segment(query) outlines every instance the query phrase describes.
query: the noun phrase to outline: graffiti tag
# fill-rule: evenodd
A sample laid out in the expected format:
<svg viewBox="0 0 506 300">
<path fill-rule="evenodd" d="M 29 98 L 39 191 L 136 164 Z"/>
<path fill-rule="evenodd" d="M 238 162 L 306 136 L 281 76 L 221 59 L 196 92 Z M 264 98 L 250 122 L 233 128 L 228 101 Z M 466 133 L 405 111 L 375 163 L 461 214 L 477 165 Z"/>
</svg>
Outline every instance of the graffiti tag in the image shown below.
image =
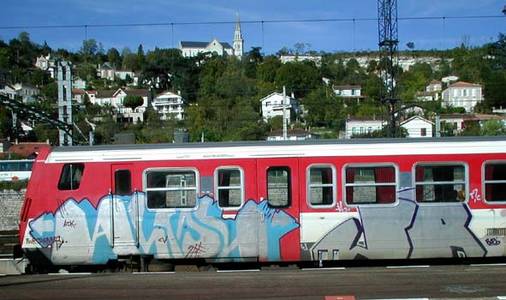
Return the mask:
<svg viewBox="0 0 506 300">
<path fill-rule="evenodd" d="M 76 223 L 75 220 L 64 220 L 63 228 L 64 227 L 69 227 L 74 228 L 76 227 Z"/>
<path fill-rule="evenodd" d="M 470 194 L 470 198 L 471 202 L 475 203 L 480 202 L 481 202 L 481 195 L 479 193 L 477 188 L 476 188 L 472 190 Z"/>
<path fill-rule="evenodd" d="M 186 258 L 198 257 L 205 253 L 205 250 L 202 244 L 202 242 L 200 242 L 193 245 L 188 246 L 188 251 L 186 255 Z"/>
<path fill-rule="evenodd" d="M 495 238 L 488 238 L 484 241 L 488 244 L 486 245 L 493 246 L 497 246 L 501 244 L 501 241 Z"/>
<path fill-rule="evenodd" d="M 66 243 L 61 236 L 49 236 L 51 237 L 35 238 L 35 239 L 39 244 L 44 245 L 49 248 L 53 245 L 57 247 L 56 248 L 57 250 L 61 248 L 64 243 Z"/>
</svg>

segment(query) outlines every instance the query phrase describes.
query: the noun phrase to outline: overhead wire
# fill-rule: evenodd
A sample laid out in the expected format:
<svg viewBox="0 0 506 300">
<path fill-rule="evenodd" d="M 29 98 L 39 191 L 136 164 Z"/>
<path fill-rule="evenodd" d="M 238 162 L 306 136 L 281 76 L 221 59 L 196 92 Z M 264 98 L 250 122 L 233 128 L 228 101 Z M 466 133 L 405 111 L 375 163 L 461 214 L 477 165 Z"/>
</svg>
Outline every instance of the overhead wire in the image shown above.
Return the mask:
<svg viewBox="0 0 506 300">
<path fill-rule="evenodd" d="M 90 23 L 78 24 L 70 24 L 66 25 L 62 24 L 48 25 L 20 25 L 0 26 L 0 30 L 21 29 L 61 29 L 84 28 L 96 28 L 119 27 L 139 27 L 162 26 L 178 26 L 201 25 L 220 25 L 235 24 L 237 21 L 192 21 L 188 22 L 161 22 L 139 23 L 114 23 L 94 24 Z M 362 17 L 360 18 L 326 18 L 304 19 L 279 19 L 257 20 L 242 20 L 241 24 L 261 24 L 263 28 L 264 23 L 312 23 L 335 22 L 359 22 L 378 21 L 378 17 Z M 492 19 L 505 18 L 505 15 L 469 15 L 465 16 L 422 16 L 398 17 L 398 21 L 419 20 L 441 20 L 464 19 Z"/>
</svg>

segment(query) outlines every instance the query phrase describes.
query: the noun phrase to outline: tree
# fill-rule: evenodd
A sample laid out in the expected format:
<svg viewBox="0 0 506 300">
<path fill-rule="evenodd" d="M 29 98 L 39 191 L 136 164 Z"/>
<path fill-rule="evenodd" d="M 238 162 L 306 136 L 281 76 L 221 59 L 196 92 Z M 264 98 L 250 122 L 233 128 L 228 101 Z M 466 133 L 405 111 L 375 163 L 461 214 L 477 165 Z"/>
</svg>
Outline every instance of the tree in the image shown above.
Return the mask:
<svg viewBox="0 0 506 300">
<path fill-rule="evenodd" d="M 108 61 L 112 64 L 112 66 L 118 69 L 121 68 L 122 62 L 122 60 L 119 51 L 115 48 L 110 48 L 107 53 L 107 57 Z"/>
<path fill-rule="evenodd" d="M 94 39 L 86 39 L 88 40 L 83 40 L 82 46 L 80 50 L 81 55 L 84 57 L 84 61 L 88 62 L 89 61 L 93 58 L 99 49 L 98 42 Z"/>
<path fill-rule="evenodd" d="M 143 99 L 141 96 L 131 95 L 127 95 L 123 100 L 123 106 L 129 108 L 130 108 L 133 110 L 143 104 Z"/>
<path fill-rule="evenodd" d="M 293 92 L 298 97 L 303 97 L 313 89 L 317 87 L 321 80 L 320 74 L 314 63 L 302 62 L 298 62 L 296 63 L 288 63 L 284 64 L 277 70 L 275 82 L 278 88 L 286 86 L 288 92 Z"/>
</svg>

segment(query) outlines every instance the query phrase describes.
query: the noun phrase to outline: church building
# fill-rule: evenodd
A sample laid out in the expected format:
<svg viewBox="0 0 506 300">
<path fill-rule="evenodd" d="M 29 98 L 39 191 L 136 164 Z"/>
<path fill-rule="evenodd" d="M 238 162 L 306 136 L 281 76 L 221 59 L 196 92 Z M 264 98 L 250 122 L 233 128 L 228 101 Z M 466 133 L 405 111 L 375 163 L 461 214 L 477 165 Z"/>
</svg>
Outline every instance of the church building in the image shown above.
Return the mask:
<svg viewBox="0 0 506 300">
<path fill-rule="evenodd" d="M 226 55 L 236 56 L 240 59 L 244 52 L 244 41 L 242 36 L 240 22 L 238 17 L 235 27 L 233 46 L 226 42 L 221 42 L 215 38 L 210 42 L 186 41 L 181 41 L 179 48 L 182 52 L 183 57 L 193 57 L 201 53 L 215 53 L 221 56 Z"/>
</svg>

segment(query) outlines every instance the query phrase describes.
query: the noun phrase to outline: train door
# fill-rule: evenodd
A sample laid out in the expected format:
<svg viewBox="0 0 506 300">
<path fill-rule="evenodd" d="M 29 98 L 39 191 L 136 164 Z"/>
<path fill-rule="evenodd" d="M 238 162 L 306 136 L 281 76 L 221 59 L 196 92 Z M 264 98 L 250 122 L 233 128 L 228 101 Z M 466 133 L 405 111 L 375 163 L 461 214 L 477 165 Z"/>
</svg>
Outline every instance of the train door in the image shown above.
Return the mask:
<svg viewBox="0 0 506 300">
<path fill-rule="evenodd" d="M 299 194 L 298 159 L 294 158 L 275 158 L 271 159 L 257 159 L 257 181 L 258 195 L 262 201 L 267 201 L 267 205 L 271 210 L 267 210 L 267 216 L 262 218 L 262 222 L 270 222 L 273 224 L 265 224 L 268 247 L 268 255 L 263 255 L 260 252 L 260 259 L 272 261 L 296 261 L 300 259 L 300 254 L 299 207 Z M 279 247 L 278 257 L 276 257 L 276 248 Z M 260 245 L 264 242 L 260 239 Z"/>
<path fill-rule="evenodd" d="M 139 238 L 138 224 L 139 220 L 139 204 L 138 193 L 134 192 L 132 188 L 133 166 L 132 164 L 113 164 L 111 167 L 111 196 L 112 200 L 111 204 L 113 227 L 112 225 L 113 239 L 113 247 L 130 246 L 138 246 Z"/>
</svg>

